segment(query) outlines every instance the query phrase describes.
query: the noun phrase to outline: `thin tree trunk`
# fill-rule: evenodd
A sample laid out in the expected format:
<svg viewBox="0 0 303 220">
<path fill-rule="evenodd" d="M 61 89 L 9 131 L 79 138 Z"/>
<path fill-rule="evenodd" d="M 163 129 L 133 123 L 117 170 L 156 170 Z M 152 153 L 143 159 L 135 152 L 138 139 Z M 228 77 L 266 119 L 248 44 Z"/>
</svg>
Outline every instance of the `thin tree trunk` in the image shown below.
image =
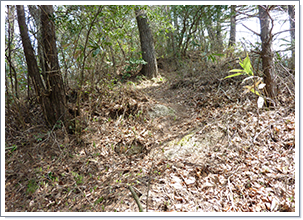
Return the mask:
<svg viewBox="0 0 303 220">
<path fill-rule="evenodd" d="M 173 54 L 175 52 L 174 49 L 174 41 L 172 32 L 171 28 L 169 28 L 169 32 L 167 34 L 167 47 L 166 54 L 169 56 L 173 50 Z M 171 7 L 169 6 L 165 6 L 165 12 L 169 20 L 169 22 L 172 26 L 173 25 L 172 22 L 172 18 L 170 12 L 171 14 Z"/>
<path fill-rule="evenodd" d="M 229 42 L 228 46 L 230 47 L 235 45 L 236 41 L 236 12 L 235 8 L 236 10 L 236 5 L 231 5 L 231 12 L 230 17 L 231 15 L 230 26 L 230 35 Z"/>
<path fill-rule="evenodd" d="M 122 46 L 120 42 L 118 41 L 120 40 L 117 40 L 118 44 L 123 56 L 123 62 L 122 63 L 126 60 L 126 56 L 125 51 L 124 51 Z"/>
<path fill-rule="evenodd" d="M 295 69 L 295 10 L 294 5 L 288 5 L 288 11 L 290 23 L 290 27 L 291 31 L 290 30 L 291 42 L 291 52 L 292 52 L 290 68 L 293 69 Z"/>
<path fill-rule="evenodd" d="M 176 58 L 178 51 L 179 53 L 179 49 L 178 47 L 176 48 L 177 41 L 176 37 L 178 34 L 179 30 L 178 19 L 177 15 L 176 6 L 172 5 L 174 6 L 171 6 L 173 11 L 173 16 L 172 21 L 173 19 L 174 27 L 175 31 L 172 33 L 172 37 L 174 48 L 174 52 L 173 57 Z"/>
<path fill-rule="evenodd" d="M 230 18 L 231 16 L 230 23 L 230 36 L 229 40 L 227 53 L 227 57 L 232 57 L 233 55 L 233 50 L 234 52 L 233 46 L 235 45 L 236 41 L 236 9 L 236 5 L 231 5 L 231 9 Z"/>
<path fill-rule="evenodd" d="M 82 94 L 82 88 L 84 81 L 84 72 L 85 68 L 86 60 L 88 56 L 88 54 L 86 54 L 86 49 L 88 44 L 89 38 L 90 33 L 95 22 L 98 16 L 101 12 L 103 8 L 104 7 L 100 5 L 96 14 L 95 15 L 95 16 L 90 24 L 86 37 L 85 44 L 83 50 L 84 55 L 83 56 L 83 60 L 81 70 L 80 78 L 79 89 L 77 99 L 77 109 L 79 113 L 80 106 L 80 102 Z M 75 111 L 75 115 L 76 117 L 76 113 Z"/>
<path fill-rule="evenodd" d="M 275 98 L 277 94 L 277 90 L 276 77 L 274 71 L 273 53 L 271 48 L 272 46 L 272 33 L 273 23 L 271 29 L 270 26 L 269 7 L 267 6 L 260 6 L 259 4 L 259 12 L 260 26 L 261 32 L 262 50 L 261 54 L 262 62 L 262 67 L 264 75 L 264 81 L 266 85 L 266 91 L 269 98 L 273 99 Z"/>
<path fill-rule="evenodd" d="M 8 77 L 6 73 L 5 76 L 5 95 L 6 105 L 5 105 L 8 110 L 9 113 L 10 111 L 10 97 L 8 85 L 8 80 L 7 76 Z"/>
<path fill-rule="evenodd" d="M 212 26 L 212 22 L 210 21 L 209 20 L 210 24 L 207 24 L 206 27 L 208 34 L 210 47 L 209 51 L 211 51 L 212 52 L 215 48 L 215 36 L 214 31 Z"/>
<path fill-rule="evenodd" d="M 203 14 L 202 12 L 203 6 L 200 6 L 197 10 L 194 16 L 193 16 L 194 18 L 191 25 L 188 30 L 188 32 L 185 43 L 183 43 L 182 52 L 181 52 L 184 57 L 186 56 L 186 52 L 189 45 L 189 41 L 191 40 L 193 35 L 198 29 L 197 27 L 201 18 Z"/>
<path fill-rule="evenodd" d="M 12 43 L 14 36 L 14 6 L 9 6 L 8 4 L 7 8 L 8 18 L 8 51 L 9 69 L 11 82 L 12 92 L 13 94 L 15 91 L 15 96 L 18 100 L 18 84 L 17 75 L 16 71 L 14 71 L 13 70 L 12 61 L 11 63 L 12 57 Z M 13 79 L 13 76 L 14 76 L 14 81 Z M 14 75 L 13 75 L 13 71 L 14 73 Z"/>
<path fill-rule="evenodd" d="M 223 51 L 223 43 L 221 22 L 220 21 L 221 11 L 219 12 L 217 12 L 216 30 L 216 52 L 218 53 L 222 53 Z"/>
<path fill-rule="evenodd" d="M 147 64 L 142 66 L 141 73 L 149 78 L 157 77 L 158 75 L 158 71 L 156 57 L 153 38 L 151 30 L 149 26 L 148 21 L 146 14 L 143 10 L 137 9 L 136 10 L 136 19 L 137 21 L 140 38 L 141 45 L 142 55 L 143 60 L 147 62 Z"/>
</svg>

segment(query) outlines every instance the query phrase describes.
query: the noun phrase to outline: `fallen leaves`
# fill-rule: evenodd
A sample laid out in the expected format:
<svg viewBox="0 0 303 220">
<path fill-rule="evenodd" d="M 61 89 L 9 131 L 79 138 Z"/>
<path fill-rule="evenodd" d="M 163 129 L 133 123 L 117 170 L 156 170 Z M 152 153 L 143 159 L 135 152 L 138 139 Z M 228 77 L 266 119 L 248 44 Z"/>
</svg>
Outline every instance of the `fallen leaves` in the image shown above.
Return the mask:
<svg viewBox="0 0 303 220">
<path fill-rule="evenodd" d="M 14 211 L 115 211 L 138 211 L 127 187 L 130 183 L 138 195 L 144 209 L 147 205 L 147 194 L 149 186 L 148 210 L 156 212 L 275 212 L 294 212 L 296 199 L 295 190 L 295 115 L 291 105 L 278 105 L 275 110 L 267 111 L 260 109 L 258 114 L 256 107 L 256 98 L 252 97 L 245 99 L 235 92 L 235 88 L 219 83 L 216 79 L 208 80 L 209 84 L 202 86 L 198 78 L 187 85 L 179 86 L 172 90 L 164 83 L 147 89 L 151 94 L 150 98 L 143 91 L 124 89 L 112 91 L 109 96 L 91 103 L 91 111 L 87 104 L 83 110 L 90 113 L 88 127 L 82 134 L 83 144 L 74 144 L 72 136 L 67 140 L 60 130 L 50 133 L 48 142 L 43 142 L 25 150 L 31 153 L 35 162 L 34 168 L 26 162 L 29 156 L 21 150 L 6 159 L 6 211 Z M 147 112 L 150 104 L 158 103 L 152 97 L 164 98 L 167 105 L 184 107 L 176 110 L 176 117 L 165 116 L 149 120 Z M 19 170 L 26 170 L 31 178 L 35 178 L 40 185 L 39 189 L 28 198 L 22 199 L 29 182 L 24 179 L 26 175 Z M 52 179 L 47 178 L 49 171 L 57 175 Z"/>
</svg>

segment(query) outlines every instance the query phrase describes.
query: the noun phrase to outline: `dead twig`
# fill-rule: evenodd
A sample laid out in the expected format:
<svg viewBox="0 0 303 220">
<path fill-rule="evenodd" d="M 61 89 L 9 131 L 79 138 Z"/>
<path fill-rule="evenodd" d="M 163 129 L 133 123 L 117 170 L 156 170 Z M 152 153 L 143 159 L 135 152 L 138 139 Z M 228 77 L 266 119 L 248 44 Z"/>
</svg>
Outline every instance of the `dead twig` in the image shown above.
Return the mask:
<svg viewBox="0 0 303 220">
<path fill-rule="evenodd" d="M 143 208 L 141 204 L 137 195 L 132 187 L 133 186 L 128 186 L 128 189 L 131 191 L 132 195 L 136 202 L 138 206 L 139 210 L 139 212 L 143 212 Z"/>
</svg>

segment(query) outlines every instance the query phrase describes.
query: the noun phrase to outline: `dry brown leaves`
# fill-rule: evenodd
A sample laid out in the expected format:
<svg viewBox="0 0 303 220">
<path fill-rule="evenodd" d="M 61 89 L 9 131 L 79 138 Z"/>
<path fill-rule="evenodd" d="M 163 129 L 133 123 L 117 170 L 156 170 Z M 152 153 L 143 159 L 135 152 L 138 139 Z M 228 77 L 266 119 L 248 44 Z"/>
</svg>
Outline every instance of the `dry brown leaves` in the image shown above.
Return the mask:
<svg viewBox="0 0 303 220">
<path fill-rule="evenodd" d="M 174 87 L 169 83 L 144 82 L 146 87 L 123 87 L 105 94 L 93 94 L 93 98 L 83 103 L 82 113 L 89 125 L 80 132 L 83 142 L 77 143 L 72 135 L 67 138 L 64 126 L 45 133 L 38 127 L 30 130 L 30 138 L 26 138 L 26 144 L 22 149 L 20 140 L 17 150 L 6 154 L 6 199 L 5 208 L 7 212 L 19 211 L 104 212 L 137 212 L 138 208 L 127 187 L 132 185 L 144 208 L 151 212 L 173 211 L 192 212 L 273 212 L 281 211 L 294 212 L 296 199 L 295 190 L 295 117 L 293 97 L 282 94 L 278 97 L 279 103 L 274 110 L 256 110 L 256 97 L 240 95 L 241 86 L 237 80 L 221 81 L 209 75 L 208 79 L 188 79 L 188 84 Z M 161 103 L 176 108 L 176 117 L 171 116 L 161 117 L 153 120 L 149 118 L 147 112 L 152 104 Z M 12 132 L 16 128 L 11 125 L 6 134 L 9 139 L 8 145 L 13 143 Z M 185 142 L 179 141 L 187 134 L 192 134 Z M 166 154 L 174 149 L 173 157 Z M 171 140 L 176 140 L 173 145 L 169 145 Z M 20 139 L 26 133 L 20 133 Z"/>
</svg>

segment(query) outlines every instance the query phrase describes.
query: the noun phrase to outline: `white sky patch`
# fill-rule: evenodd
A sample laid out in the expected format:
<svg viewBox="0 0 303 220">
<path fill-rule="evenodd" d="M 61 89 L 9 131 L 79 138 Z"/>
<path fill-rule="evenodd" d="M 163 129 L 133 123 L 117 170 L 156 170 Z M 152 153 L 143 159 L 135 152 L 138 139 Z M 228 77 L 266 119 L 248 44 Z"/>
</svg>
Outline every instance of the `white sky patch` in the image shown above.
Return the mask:
<svg viewBox="0 0 303 220">
<path fill-rule="evenodd" d="M 273 34 L 280 32 L 283 32 L 279 34 L 274 37 L 273 44 L 273 50 L 276 51 L 280 50 L 284 50 L 288 47 L 284 44 L 288 43 L 280 39 L 282 39 L 286 40 L 290 42 L 290 32 L 285 30 L 289 30 L 290 28 L 289 20 L 287 11 L 285 12 L 272 12 L 271 15 L 273 17 L 274 21 Z M 251 31 L 246 28 L 247 27 L 257 33 L 260 33 L 260 24 L 258 16 L 253 18 L 249 18 L 245 20 L 241 21 L 238 22 L 236 28 L 236 41 L 238 42 L 242 42 L 244 43 L 246 39 L 246 41 L 251 43 L 256 46 L 256 42 L 261 42 L 261 41 L 260 37 L 255 34 Z M 286 54 L 290 57 L 291 53 L 289 50 Z M 246 27 L 242 26 L 244 24 Z"/>
</svg>

